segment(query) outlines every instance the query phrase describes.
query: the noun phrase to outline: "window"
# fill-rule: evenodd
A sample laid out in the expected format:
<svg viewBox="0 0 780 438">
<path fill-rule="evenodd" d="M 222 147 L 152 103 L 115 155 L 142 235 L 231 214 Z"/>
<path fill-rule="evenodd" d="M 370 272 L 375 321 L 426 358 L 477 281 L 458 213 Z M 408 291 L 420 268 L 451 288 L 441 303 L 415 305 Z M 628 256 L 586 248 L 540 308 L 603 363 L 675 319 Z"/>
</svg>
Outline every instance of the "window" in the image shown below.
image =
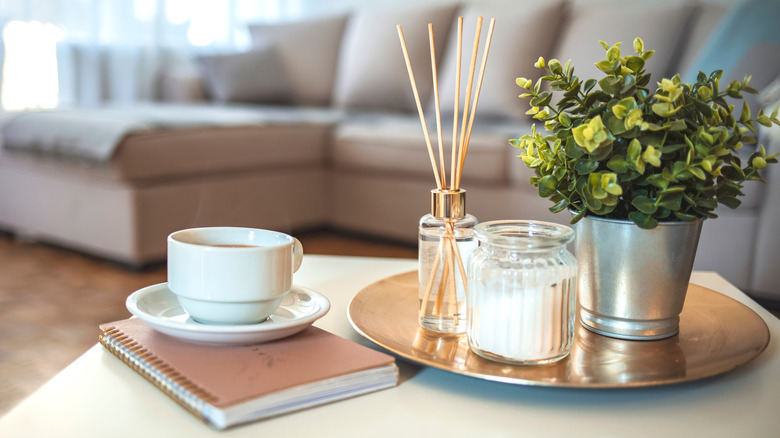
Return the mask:
<svg viewBox="0 0 780 438">
<path fill-rule="evenodd" d="M 119 100 L 153 100 L 155 74 L 161 69 L 201 51 L 210 50 L 246 50 L 250 43 L 246 23 L 261 21 L 275 21 L 302 16 L 304 8 L 303 1 L 310 1 L 313 9 L 322 8 L 316 0 L 125 0 L 119 1 L 87 0 L 3 0 L 0 4 L 0 26 L 2 33 L 0 84 L 0 105 L 7 110 L 42 109 L 74 104 L 96 104 Z"/>
<path fill-rule="evenodd" d="M 63 31 L 55 25 L 38 22 L 11 21 L 3 29 L 4 57 L 1 94 L 3 109 L 16 110 L 30 108 L 52 109 L 57 106 L 59 96 L 56 45 L 63 37 Z"/>
</svg>

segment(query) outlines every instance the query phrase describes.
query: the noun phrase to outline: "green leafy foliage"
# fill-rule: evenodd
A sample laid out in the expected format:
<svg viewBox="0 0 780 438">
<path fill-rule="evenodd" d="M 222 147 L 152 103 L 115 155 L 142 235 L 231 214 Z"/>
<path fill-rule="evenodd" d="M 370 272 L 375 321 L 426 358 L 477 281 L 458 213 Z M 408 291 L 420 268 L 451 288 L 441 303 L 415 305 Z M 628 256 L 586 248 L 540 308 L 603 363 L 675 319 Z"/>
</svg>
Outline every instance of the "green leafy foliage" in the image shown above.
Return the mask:
<svg viewBox="0 0 780 438">
<path fill-rule="evenodd" d="M 757 93 L 749 85 L 750 77 L 722 86 L 720 82 L 722 71 L 707 74 L 700 72 L 694 84 L 682 83 L 679 76 L 661 79 L 654 91 L 649 90 L 650 76 L 644 71 L 645 64 L 655 51 L 645 51 L 643 41 L 637 37 L 633 42 L 634 55 L 622 56 L 619 42 L 611 46 L 602 41 L 607 57 L 594 65 L 606 75 L 600 79 L 581 79 L 575 75 L 570 61 L 563 65 L 556 59 L 545 61 L 541 56 L 534 65 L 547 73 L 535 84 L 527 78 L 518 78 L 516 83 L 527 91 L 519 96 L 531 100 L 529 114 L 544 124 L 546 133 L 537 132 L 534 124 L 531 133 L 509 142 L 521 151 L 519 157 L 536 172 L 531 181 L 541 196 L 548 198 L 555 204 L 549 209 L 555 213 L 567 209 L 574 211 L 573 223 L 588 215 L 631 220 L 641 228 L 653 228 L 661 221 L 688 221 L 717 217 L 714 211 L 720 203 L 733 209 L 739 206 L 743 183 L 749 180 L 763 181 L 758 171 L 776 162 L 778 154 L 767 155 L 764 145 L 759 145 L 744 165 L 736 153 L 745 144 L 756 144 L 756 123 L 766 126 L 779 125 L 778 108 L 770 115 L 760 111 L 754 118 L 746 102 L 736 118 L 734 108 L 726 99 L 742 99 L 742 92 Z"/>
</svg>

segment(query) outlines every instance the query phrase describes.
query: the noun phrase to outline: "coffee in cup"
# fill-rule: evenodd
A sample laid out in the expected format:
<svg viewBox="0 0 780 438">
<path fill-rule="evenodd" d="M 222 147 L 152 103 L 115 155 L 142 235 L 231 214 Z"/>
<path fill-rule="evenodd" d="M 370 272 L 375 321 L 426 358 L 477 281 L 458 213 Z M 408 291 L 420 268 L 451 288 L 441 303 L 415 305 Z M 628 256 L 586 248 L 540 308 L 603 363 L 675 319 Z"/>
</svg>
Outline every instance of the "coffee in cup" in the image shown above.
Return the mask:
<svg viewBox="0 0 780 438">
<path fill-rule="evenodd" d="M 303 251 L 301 243 L 293 237 L 283 233 L 269 230 L 237 227 L 208 227 L 181 230 L 168 235 L 168 287 L 177 297 L 182 307 L 196 321 L 209 324 L 250 324 L 262 322 L 278 308 L 283 298 L 292 288 L 293 273 L 297 271 L 302 261 Z"/>
</svg>

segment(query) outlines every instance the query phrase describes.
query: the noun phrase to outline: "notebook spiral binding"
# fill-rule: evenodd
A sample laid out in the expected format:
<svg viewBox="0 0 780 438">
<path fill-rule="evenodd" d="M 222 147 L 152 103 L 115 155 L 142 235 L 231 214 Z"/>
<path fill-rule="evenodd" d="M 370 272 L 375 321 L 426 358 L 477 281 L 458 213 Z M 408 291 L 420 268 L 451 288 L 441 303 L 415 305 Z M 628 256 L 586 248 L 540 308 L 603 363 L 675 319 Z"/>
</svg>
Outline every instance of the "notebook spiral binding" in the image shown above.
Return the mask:
<svg viewBox="0 0 780 438">
<path fill-rule="evenodd" d="M 208 405 L 216 401 L 217 397 L 196 385 L 158 358 L 153 354 L 116 328 L 110 328 L 100 334 L 99 341 L 104 347 L 176 402 L 195 415 L 203 421 L 209 422 L 204 412 Z"/>
</svg>

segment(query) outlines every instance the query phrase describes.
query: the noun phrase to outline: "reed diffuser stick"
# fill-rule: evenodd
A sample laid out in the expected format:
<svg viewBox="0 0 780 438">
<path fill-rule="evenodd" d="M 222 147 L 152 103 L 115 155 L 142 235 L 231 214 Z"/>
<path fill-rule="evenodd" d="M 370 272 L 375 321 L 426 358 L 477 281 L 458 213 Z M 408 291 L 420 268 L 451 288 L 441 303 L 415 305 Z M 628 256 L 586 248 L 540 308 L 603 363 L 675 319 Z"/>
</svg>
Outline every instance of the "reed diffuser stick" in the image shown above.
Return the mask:
<svg viewBox="0 0 780 438">
<path fill-rule="evenodd" d="M 457 44 L 455 86 L 454 111 L 453 116 L 452 147 L 452 159 L 450 171 L 451 180 L 450 187 L 455 187 L 455 177 L 457 145 L 458 138 L 457 133 L 459 111 L 460 93 L 460 83 L 462 55 L 463 17 L 459 17 L 457 27 Z"/>
<path fill-rule="evenodd" d="M 448 303 L 449 308 L 448 311 L 450 315 L 454 315 L 458 313 L 457 306 L 457 293 L 456 278 L 454 274 L 447 277 L 447 291 L 449 296 Z M 457 243 L 454 238 L 445 240 L 448 247 L 444 249 L 453 255 L 449 258 L 449 268 L 452 273 L 456 272 L 456 258 L 458 263 L 462 263 L 459 253 L 457 255 Z M 466 276 L 461 276 L 462 281 L 466 281 Z"/>
<path fill-rule="evenodd" d="M 466 274 L 466 270 L 458 247 L 456 244 L 456 240 L 453 235 L 452 240 L 451 238 L 452 249 L 456 256 L 456 260 L 458 264 L 458 268 L 461 276 L 464 280 L 467 278 Z"/>
<path fill-rule="evenodd" d="M 461 159 L 464 160 L 458 164 L 460 170 L 464 167 L 474 121 L 474 117 L 476 112 L 477 107 L 486 65 L 492 38 L 495 22 L 494 17 L 490 22 L 489 28 L 486 40 L 486 44 L 483 52 L 483 56 L 474 97 L 473 106 L 470 115 L 464 143 L 464 150 Z M 451 186 L 456 189 L 459 188 L 461 173 L 459 172 L 455 183 Z"/>
<path fill-rule="evenodd" d="M 433 24 L 429 22 L 428 26 L 430 47 L 432 76 L 433 80 L 433 88 L 435 105 L 438 142 L 439 155 L 441 178 L 443 184 L 443 188 L 447 189 L 447 182 L 444 159 L 443 140 L 441 121 L 441 114 L 439 97 L 437 68 L 436 61 L 435 48 Z"/>
<path fill-rule="evenodd" d="M 452 255 L 452 251 L 447 251 L 447 245 L 440 245 L 439 251 L 443 250 L 442 263 L 442 273 L 441 280 L 438 286 L 438 290 L 435 305 L 433 311 L 433 315 L 442 315 L 442 309 L 447 292 L 448 279 L 451 277 L 449 268 Z M 457 302 L 457 297 L 453 300 Z M 448 309 L 450 307 L 448 301 Z"/>
<path fill-rule="evenodd" d="M 421 318 L 424 314 L 427 306 L 433 289 L 433 285 L 435 280 L 435 274 L 438 270 L 441 258 L 441 251 L 438 250 L 431 269 L 431 274 L 427 280 L 426 287 L 422 299 L 422 301 L 419 312 Z"/>
<path fill-rule="evenodd" d="M 478 16 L 477 23 L 469 72 L 466 91 L 466 99 L 464 104 L 462 126 L 458 155 L 458 164 L 455 170 L 456 174 L 455 184 L 452 188 L 455 190 L 459 190 L 459 182 L 461 177 L 462 171 L 461 163 L 465 162 L 463 155 L 465 142 L 468 114 L 468 110 L 470 102 L 475 68 L 483 18 L 484 17 Z"/>
<path fill-rule="evenodd" d="M 408 72 L 415 100 L 422 126 L 427 147 L 437 186 L 438 189 L 443 189 L 442 181 L 440 179 L 433 150 L 424 115 L 411 64 L 406 44 L 401 26 L 397 24 L 397 29 L 403 52 L 404 57 Z"/>
</svg>

